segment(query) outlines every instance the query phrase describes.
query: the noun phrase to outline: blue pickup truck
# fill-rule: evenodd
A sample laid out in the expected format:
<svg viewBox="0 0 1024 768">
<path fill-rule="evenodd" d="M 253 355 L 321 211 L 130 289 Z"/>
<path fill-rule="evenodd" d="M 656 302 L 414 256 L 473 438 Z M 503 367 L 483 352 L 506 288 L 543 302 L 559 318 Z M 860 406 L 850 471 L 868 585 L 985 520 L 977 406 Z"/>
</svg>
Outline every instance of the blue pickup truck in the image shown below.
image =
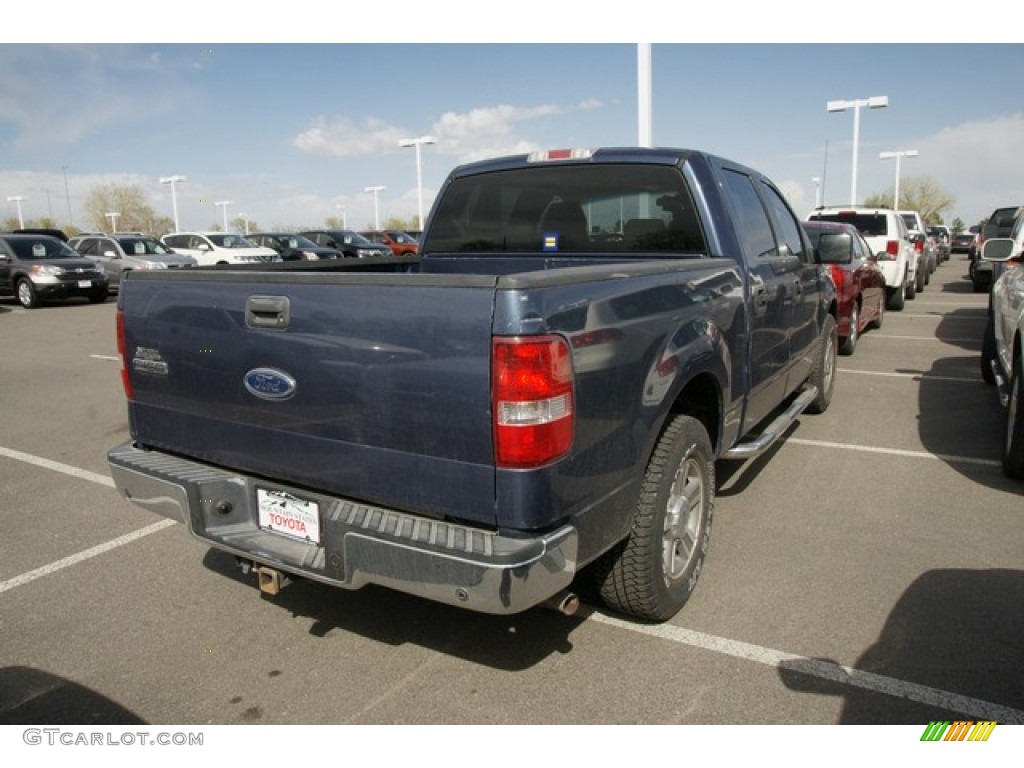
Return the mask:
<svg viewBox="0 0 1024 768">
<path fill-rule="evenodd" d="M 463 165 L 450 172 L 430 213 L 418 257 L 193 270 L 182 273 L 131 273 L 118 297 L 117 327 L 132 438 L 107 454 L 119 493 L 144 508 L 177 520 L 206 545 L 232 553 L 271 595 L 297 576 L 352 590 L 370 583 L 485 613 L 511 614 L 545 603 L 570 614 L 578 605 L 573 583 L 585 575 L 610 609 L 638 618 L 665 621 L 681 609 L 696 585 L 710 541 L 717 460 L 754 457 L 770 446 L 803 411 L 823 412 L 832 397 L 837 342 L 835 286 L 816 258 L 799 220 L 771 181 L 749 168 L 696 150 L 615 148 L 542 152 Z"/>
</svg>

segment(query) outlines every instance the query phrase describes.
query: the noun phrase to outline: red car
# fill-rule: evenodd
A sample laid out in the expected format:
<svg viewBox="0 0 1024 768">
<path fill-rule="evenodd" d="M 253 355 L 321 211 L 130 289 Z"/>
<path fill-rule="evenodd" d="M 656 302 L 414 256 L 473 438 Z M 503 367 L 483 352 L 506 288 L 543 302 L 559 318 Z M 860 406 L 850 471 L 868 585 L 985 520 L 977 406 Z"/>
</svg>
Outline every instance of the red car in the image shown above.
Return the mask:
<svg viewBox="0 0 1024 768">
<path fill-rule="evenodd" d="M 806 221 L 804 225 L 820 262 L 829 266 L 837 290 L 839 350 L 841 354 L 852 355 L 862 332 L 868 328 L 880 328 L 883 321 L 886 295 L 884 275 L 877 263 L 877 258 L 856 228 L 849 224 L 820 221 Z"/>
<path fill-rule="evenodd" d="M 396 257 L 408 255 L 418 255 L 418 241 L 407 233 L 399 230 L 372 230 L 359 233 L 371 241 L 387 244 Z"/>
</svg>

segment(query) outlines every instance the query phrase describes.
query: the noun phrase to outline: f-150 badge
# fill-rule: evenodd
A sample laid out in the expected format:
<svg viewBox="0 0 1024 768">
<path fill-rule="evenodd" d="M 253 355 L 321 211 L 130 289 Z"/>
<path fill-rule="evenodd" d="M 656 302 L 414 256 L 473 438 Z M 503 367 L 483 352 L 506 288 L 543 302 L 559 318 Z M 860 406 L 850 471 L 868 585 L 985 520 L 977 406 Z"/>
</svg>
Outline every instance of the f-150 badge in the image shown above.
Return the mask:
<svg viewBox="0 0 1024 768">
<path fill-rule="evenodd" d="M 254 396 L 265 400 L 278 401 L 290 398 L 296 391 L 296 380 L 285 372 L 269 368 L 256 368 L 247 372 L 244 377 L 244 384 L 247 390 Z"/>
</svg>

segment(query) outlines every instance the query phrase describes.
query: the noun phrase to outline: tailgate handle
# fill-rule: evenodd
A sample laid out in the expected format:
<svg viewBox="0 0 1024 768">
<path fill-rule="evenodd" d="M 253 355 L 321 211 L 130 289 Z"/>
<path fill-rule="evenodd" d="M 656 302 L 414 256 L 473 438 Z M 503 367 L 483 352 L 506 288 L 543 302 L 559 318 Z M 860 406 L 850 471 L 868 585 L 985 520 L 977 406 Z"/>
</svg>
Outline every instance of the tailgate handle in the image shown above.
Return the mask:
<svg viewBox="0 0 1024 768">
<path fill-rule="evenodd" d="M 282 296 L 263 296 L 256 295 L 248 297 L 246 304 L 246 327 L 255 328 L 283 330 L 287 328 L 290 322 L 290 307 L 289 298 Z"/>
</svg>

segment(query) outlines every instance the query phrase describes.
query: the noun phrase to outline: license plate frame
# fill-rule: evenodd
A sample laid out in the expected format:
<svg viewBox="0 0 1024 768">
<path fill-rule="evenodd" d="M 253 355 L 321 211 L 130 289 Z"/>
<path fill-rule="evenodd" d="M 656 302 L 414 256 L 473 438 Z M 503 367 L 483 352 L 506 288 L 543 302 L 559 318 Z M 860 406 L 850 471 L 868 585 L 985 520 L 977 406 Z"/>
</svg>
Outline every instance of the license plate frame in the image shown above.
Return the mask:
<svg viewBox="0 0 1024 768">
<path fill-rule="evenodd" d="M 256 497 L 259 528 L 293 539 L 319 545 L 321 541 L 320 506 L 316 501 L 298 496 L 290 492 L 277 489 L 256 488 Z"/>
</svg>

